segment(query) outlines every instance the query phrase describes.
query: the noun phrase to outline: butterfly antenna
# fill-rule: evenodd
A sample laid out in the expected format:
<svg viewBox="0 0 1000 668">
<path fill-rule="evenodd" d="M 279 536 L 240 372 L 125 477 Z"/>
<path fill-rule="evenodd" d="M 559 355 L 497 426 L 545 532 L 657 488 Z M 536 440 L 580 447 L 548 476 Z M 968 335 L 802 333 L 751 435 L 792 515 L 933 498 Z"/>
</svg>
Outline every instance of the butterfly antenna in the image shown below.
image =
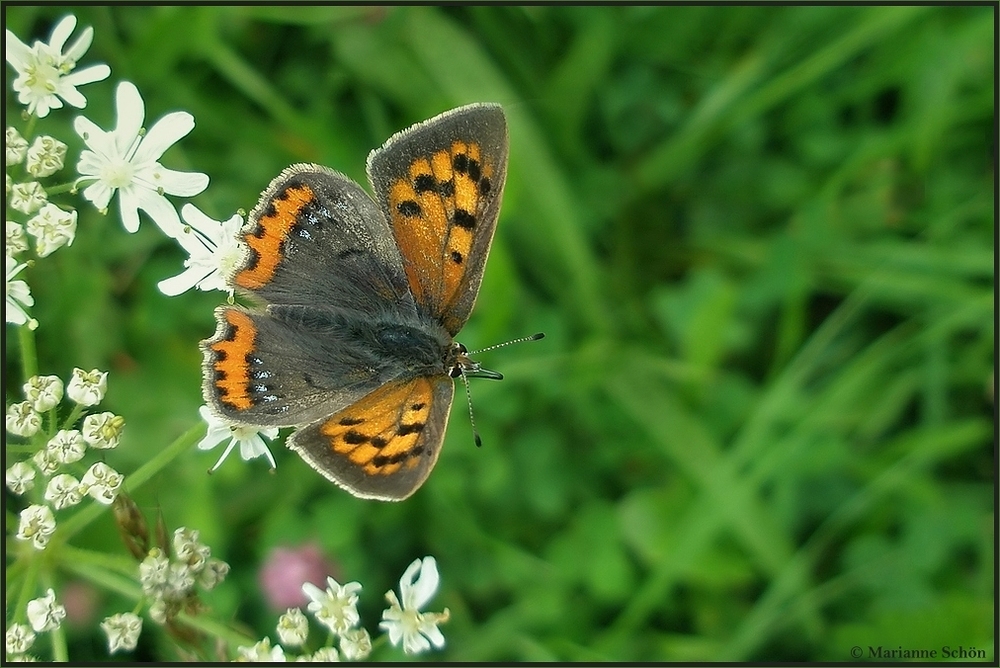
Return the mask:
<svg viewBox="0 0 1000 668">
<path fill-rule="evenodd" d="M 482 447 L 482 441 L 479 433 L 475 425 L 472 403 L 471 389 L 467 376 L 463 368 L 461 370 L 461 376 L 463 380 L 467 397 L 467 403 L 469 408 L 470 420 L 473 432 L 475 443 L 477 447 Z"/>
<path fill-rule="evenodd" d="M 471 390 L 465 366 L 460 365 L 458 368 L 461 374 L 465 387 L 470 418 L 470 422 L 472 427 L 475 443 L 477 447 L 482 447 L 482 440 L 475 424 L 472 402 Z M 544 338 L 544 333 L 539 332 L 533 335 L 512 340 L 475 351 L 464 353 L 467 356 L 489 351 L 517 343 L 538 340 Z M 474 364 L 473 373 L 489 378 L 496 379 L 502 379 L 502 375 L 498 373 L 482 369 L 478 364 Z"/>
<path fill-rule="evenodd" d="M 514 344 L 523 342 L 541 340 L 545 335 L 541 332 L 540 332 L 533 335 L 519 338 L 467 353 L 470 355 L 478 354 Z"/>
</svg>

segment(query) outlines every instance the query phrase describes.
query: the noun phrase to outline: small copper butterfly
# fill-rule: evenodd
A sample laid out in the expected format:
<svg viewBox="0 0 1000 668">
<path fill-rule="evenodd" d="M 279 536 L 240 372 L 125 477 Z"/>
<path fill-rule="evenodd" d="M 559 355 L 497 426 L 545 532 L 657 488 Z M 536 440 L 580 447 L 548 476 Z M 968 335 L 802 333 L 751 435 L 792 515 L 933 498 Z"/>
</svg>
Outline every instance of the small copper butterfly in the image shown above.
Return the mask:
<svg viewBox="0 0 1000 668">
<path fill-rule="evenodd" d="M 267 187 L 240 233 L 247 250 L 229 278 L 231 286 L 262 304 L 261 308 L 217 307 L 215 336 L 202 342 L 205 401 L 216 413 L 236 424 L 258 427 L 295 426 L 287 445 L 324 476 L 358 497 L 398 501 L 411 495 L 427 478 L 439 455 L 454 394 L 453 378 L 468 374 L 501 378 L 471 359 L 466 348 L 453 340 L 468 318 L 476 300 L 499 213 L 507 168 L 508 140 L 505 114 L 497 104 L 474 104 L 454 109 L 397 133 L 367 157 L 367 171 L 374 199 L 357 183 L 338 172 L 311 163 L 289 166 Z"/>
</svg>

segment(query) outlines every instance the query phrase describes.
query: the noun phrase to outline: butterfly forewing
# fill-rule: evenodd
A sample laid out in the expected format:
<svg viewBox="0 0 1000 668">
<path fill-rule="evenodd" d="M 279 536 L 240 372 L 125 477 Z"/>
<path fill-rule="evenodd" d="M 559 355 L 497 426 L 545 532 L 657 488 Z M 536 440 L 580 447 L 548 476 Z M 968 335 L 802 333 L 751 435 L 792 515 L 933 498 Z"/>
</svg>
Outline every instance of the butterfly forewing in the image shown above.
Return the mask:
<svg viewBox="0 0 1000 668">
<path fill-rule="evenodd" d="M 271 183 L 250 215 L 241 235 L 247 249 L 242 263 L 236 267 L 231 280 L 237 288 L 269 303 L 298 304 L 366 310 L 385 304 L 399 304 L 413 308 L 399 253 L 381 211 L 360 186 L 341 174 L 317 165 L 302 164 L 289 167 Z"/>
<path fill-rule="evenodd" d="M 499 105 L 476 104 L 454 110 L 394 136 L 369 157 L 368 171 L 377 199 L 389 221 L 402 258 L 406 276 L 419 308 L 438 320 L 453 336 L 466 321 L 475 301 L 497 220 L 506 174 L 508 143 L 505 117 Z"/>
</svg>

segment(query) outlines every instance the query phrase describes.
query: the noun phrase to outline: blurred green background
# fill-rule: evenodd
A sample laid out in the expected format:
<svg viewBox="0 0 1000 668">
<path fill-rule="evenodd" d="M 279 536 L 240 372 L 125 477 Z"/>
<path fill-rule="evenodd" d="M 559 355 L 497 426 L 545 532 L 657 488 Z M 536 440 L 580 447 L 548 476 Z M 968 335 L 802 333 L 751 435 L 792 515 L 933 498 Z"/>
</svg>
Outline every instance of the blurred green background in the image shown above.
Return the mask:
<svg viewBox="0 0 1000 668">
<path fill-rule="evenodd" d="M 169 110 L 188 110 L 198 124 L 164 159 L 165 166 L 208 173 L 213 183 L 193 201 L 218 220 L 252 207 L 267 182 L 292 161 L 321 162 L 364 182 L 364 157 L 394 131 L 473 100 L 501 102 L 510 118 L 510 168 L 501 219 L 476 310 L 459 339 L 473 349 L 543 330 L 545 341 L 483 354 L 481 361 L 507 375 L 503 383 L 476 382 L 471 390 L 484 447 L 476 449 L 460 392 L 438 467 L 418 494 L 399 505 L 357 500 L 332 486 L 278 444 L 275 475 L 261 459 L 246 466 L 235 456 L 209 477 L 216 455 L 193 450 L 133 494 L 150 516 L 161 507 L 169 526 L 190 525 L 233 569 L 226 583 L 206 597 L 212 616 L 273 639 L 277 613 L 267 608 L 256 575 L 270 548 L 316 541 L 345 580 L 362 582 L 361 619 L 375 633 L 386 592 L 413 558 L 435 555 L 443 582 L 429 609 L 451 608 L 442 660 L 850 661 L 850 647 L 975 648 L 993 658 L 995 569 L 994 349 L 995 7 L 86 7 L 71 9 L 96 37 L 82 64 L 107 62 L 112 77 L 81 89 L 90 102 L 84 114 L 105 128 L 113 126 L 113 87 L 124 78 L 136 83 L 146 102 L 146 127 Z M 115 204 L 106 218 L 82 206 L 77 241 L 30 269 L 41 371 L 67 377 L 73 366 L 111 370 L 106 409 L 127 417 L 126 439 L 108 462 L 129 473 L 195 423 L 201 399 L 199 340 L 212 334 L 220 292 L 163 297 L 155 283 L 180 272 L 184 254 L 146 218 L 136 236 L 124 233 Z M 6 25 L 25 41 L 47 37 L 63 8 L 6 7 Z M 71 658 L 89 661 L 107 656 L 95 623 L 71 632 Z M 147 622 L 135 660 L 177 658 L 166 637 Z M 83 147 L 69 128 L 76 111 L 63 109 L 37 126 L 70 142 L 70 165 Z M 108 513 L 82 541 L 90 547 L 123 552 Z M 7 337 L 7 401 L 21 392 L 15 337 Z M 132 604 L 101 593 L 100 614 L 130 609 Z M 7 67 L 7 112 L 16 114 Z"/>
</svg>

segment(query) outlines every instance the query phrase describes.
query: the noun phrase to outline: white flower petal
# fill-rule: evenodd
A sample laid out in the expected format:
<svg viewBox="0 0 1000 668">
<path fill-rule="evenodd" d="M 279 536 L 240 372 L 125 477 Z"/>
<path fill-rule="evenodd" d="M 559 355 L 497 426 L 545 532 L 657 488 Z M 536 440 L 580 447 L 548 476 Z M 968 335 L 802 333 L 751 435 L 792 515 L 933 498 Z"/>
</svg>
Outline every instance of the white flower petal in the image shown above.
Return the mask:
<svg viewBox="0 0 1000 668">
<path fill-rule="evenodd" d="M 151 127 L 140 144 L 133 159 L 137 163 L 143 163 L 149 161 L 157 161 L 169 147 L 191 132 L 195 125 L 194 117 L 188 112 L 179 111 L 166 114 Z"/>
<path fill-rule="evenodd" d="M 116 155 L 125 156 L 131 149 L 141 129 L 144 118 L 144 103 L 138 90 L 134 84 L 123 80 L 116 89 L 117 124 L 113 133 L 114 149 Z"/>
<path fill-rule="evenodd" d="M 86 175 L 99 176 L 99 170 L 88 169 L 85 173 L 82 168 L 86 157 L 91 165 L 100 165 L 114 155 L 114 146 L 111 135 L 103 130 L 88 118 L 78 115 L 74 120 L 74 129 L 84 141 L 88 147 L 95 155 L 88 155 L 88 151 L 82 151 L 78 171 Z"/>
<path fill-rule="evenodd" d="M 10 29 L 5 30 L 5 55 L 6 59 L 16 70 L 21 71 L 32 54 L 32 50 L 17 37 Z"/>
<path fill-rule="evenodd" d="M 419 574 L 411 590 L 412 604 L 404 607 L 411 607 L 419 609 L 426 605 L 436 592 L 439 585 L 439 575 L 434 557 L 429 556 L 424 558 L 422 562 L 418 559 L 419 567 Z"/>
<path fill-rule="evenodd" d="M 158 166 L 156 183 L 167 193 L 176 196 L 191 197 L 205 191 L 210 181 L 209 176 L 203 173 L 195 172 L 181 172 Z"/>
<path fill-rule="evenodd" d="M 103 80 L 110 76 L 111 71 L 109 66 L 105 64 L 96 64 L 75 71 L 60 80 L 74 87 Z M 61 92 L 61 96 L 65 97 Z"/>
<path fill-rule="evenodd" d="M 140 207 L 139 194 L 135 192 L 134 188 L 130 187 L 120 192 L 119 201 L 120 212 L 124 228 L 130 233 L 134 233 L 138 231 L 140 223 L 138 213 Z M 143 194 L 149 191 L 142 191 Z"/>
<path fill-rule="evenodd" d="M 93 40 L 94 31 L 92 27 L 88 26 L 82 32 L 80 36 L 66 52 L 65 57 L 75 62 L 79 60 L 84 55 L 91 45 Z"/>
<path fill-rule="evenodd" d="M 114 193 L 114 191 L 101 181 L 97 181 L 83 190 L 83 195 L 85 199 L 92 202 L 97 209 L 101 211 L 106 210 Z M 129 229 L 126 225 L 126 229 L 131 232 L 137 231 L 138 227 L 138 220 L 137 217 L 134 229 Z"/>
<path fill-rule="evenodd" d="M 126 190 L 122 190 L 122 199 L 123 209 L 127 192 L 130 200 L 134 198 L 135 204 L 138 208 L 144 211 L 163 232 L 172 237 L 182 233 L 183 229 L 180 219 L 173 205 L 162 195 L 154 191 L 140 188 L 136 186 L 131 186 Z M 136 230 L 139 225 L 136 221 Z"/>
<path fill-rule="evenodd" d="M 423 620 L 420 625 L 419 628 L 420 633 L 427 637 L 430 642 L 439 649 L 445 646 L 445 638 L 443 634 L 437 626 L 437 621 Z"/>
<path fill-rule="evenodd" d="M 49 42 L 49 46 L 55 51 L 61 53 L 64 45 L 75 28 L 78 20 L 71 13 L 59 21 L 55 26 L 52 32 Z"/>
<path fill-rule="evenodd" d="M 209 275 L 212 271 L 198 266 L 193 266 L 185 269 L 182 273 L 170 278 L 160 281 L 157 285 L 160 292 L 167 296 L 177 296 L 195 287 Z"/>
</svg>

